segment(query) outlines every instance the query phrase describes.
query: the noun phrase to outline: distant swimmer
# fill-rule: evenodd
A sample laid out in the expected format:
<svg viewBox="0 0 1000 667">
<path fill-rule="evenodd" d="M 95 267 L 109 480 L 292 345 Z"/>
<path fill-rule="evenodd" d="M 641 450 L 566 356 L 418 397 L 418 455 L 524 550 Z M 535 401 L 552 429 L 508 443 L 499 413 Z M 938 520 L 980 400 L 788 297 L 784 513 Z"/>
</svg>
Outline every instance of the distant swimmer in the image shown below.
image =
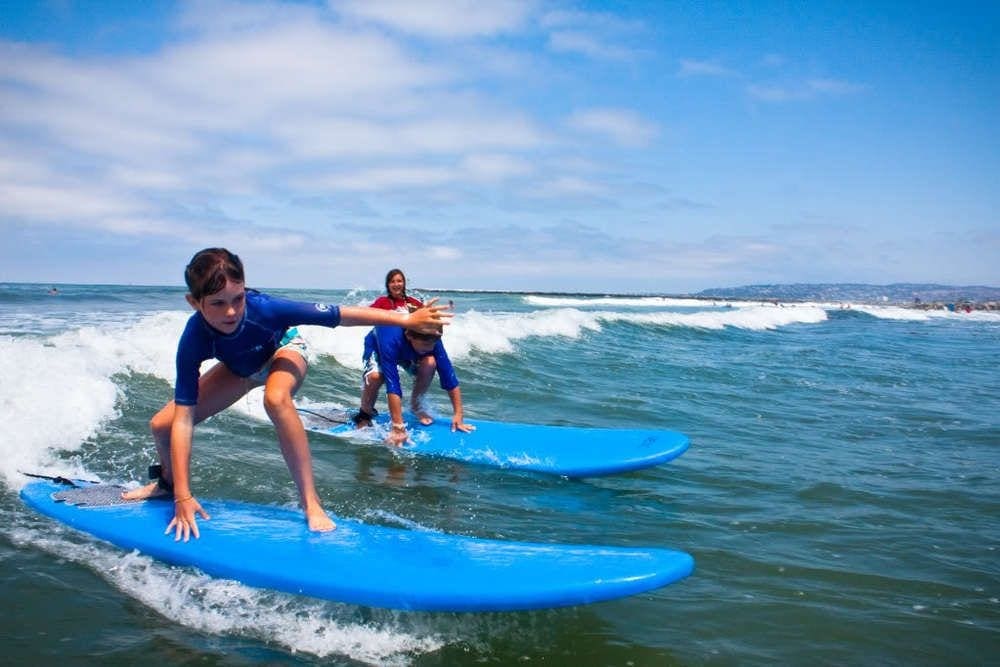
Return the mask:
<svg viewBox="0 0 1000 667">
<path fill-rule="evenodd" d="M 59 295 L 59 290 L 55 287 L 53 287 L 48 290 L 48 294 L 51 295 Z"/>
</svg>

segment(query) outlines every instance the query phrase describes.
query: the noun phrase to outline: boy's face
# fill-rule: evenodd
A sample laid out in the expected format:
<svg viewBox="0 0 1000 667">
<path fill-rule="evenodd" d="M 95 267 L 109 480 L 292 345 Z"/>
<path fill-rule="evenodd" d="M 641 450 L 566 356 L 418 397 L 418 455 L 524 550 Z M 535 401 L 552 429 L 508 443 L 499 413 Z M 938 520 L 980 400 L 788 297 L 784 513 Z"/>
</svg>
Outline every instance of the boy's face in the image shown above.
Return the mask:
<svg viewBox="0 0 1000 667">
<path fill-rule="evenodd" d="M 432 353 L 438 339 L 426 339 L 413 336 L 408 330 L 406 336 L 411 345 L 416 352 L 421 355 L 426 355 Z"/>
</svg>

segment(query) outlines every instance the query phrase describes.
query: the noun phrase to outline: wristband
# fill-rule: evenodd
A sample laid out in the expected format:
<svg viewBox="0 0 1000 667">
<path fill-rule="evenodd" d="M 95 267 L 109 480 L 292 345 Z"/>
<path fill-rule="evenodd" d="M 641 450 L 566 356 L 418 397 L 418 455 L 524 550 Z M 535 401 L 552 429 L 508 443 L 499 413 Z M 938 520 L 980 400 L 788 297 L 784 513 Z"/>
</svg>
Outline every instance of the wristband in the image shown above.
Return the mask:
<svg viewBox="0 0 1000 667">
<path fill-rule="evenodd" d="M 391 425 L 393 430 L 400 431 L 406 431 L 406 424 L 403 422 L 398 423 L 394 422 Z"/>
<path fill-rule="evenodd" d="M 180 498 L 178 498 L 174 500 L 175 504 L 178 504 L 194 498 L 194 496 L 189 494 L 188 496 Z"/>
</svg>

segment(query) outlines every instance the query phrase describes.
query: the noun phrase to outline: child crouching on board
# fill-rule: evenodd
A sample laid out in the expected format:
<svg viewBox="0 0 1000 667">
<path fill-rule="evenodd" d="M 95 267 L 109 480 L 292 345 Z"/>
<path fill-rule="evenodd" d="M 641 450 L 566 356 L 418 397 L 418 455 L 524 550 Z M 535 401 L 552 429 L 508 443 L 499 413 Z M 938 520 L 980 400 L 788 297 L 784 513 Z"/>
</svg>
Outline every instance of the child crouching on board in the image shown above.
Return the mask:
<svg viewBox="0 0 1000 667">
<path fill-rule="evenodd" d="M 270 296 L 245 287 L 244 268 L 238 256 L 223 248 L 207 248 L 196 253 L 185 269 L 185 279 L 189 292 L 185 298 L 194 310 L 179 340 L 176 360 L 177 374 L 174 397 L 149 422 L 161 465 L 152 467 L 157 480 L 122 495 L 127 499 L 144 499 L 173 493 L 175 512 L 164 533 L 175 532 L 175 540 L 199 537 L 196 515 L 210 519 L 191 491 L 189 468 L 194 426 L 226 408 L 255 387 L 264 385 L 264 407 L 275 427 L 283 457 L 298 488 L 301 503 L 310 531 L 330 531 L 336 527 L 323 508 L 315 488 L 308 439 L 292 398 L 306 376 L 305 344 L 293 327 L 297 325 L 352 326 L 395 325 L 419 332 L 434 331 L 452 316 L 432 300 L 425 308 L 411 314 L 371 308 L 300 302 Z M 220 362 L 200 376 L 201 362 L 213 358 Z"/>
</svg>

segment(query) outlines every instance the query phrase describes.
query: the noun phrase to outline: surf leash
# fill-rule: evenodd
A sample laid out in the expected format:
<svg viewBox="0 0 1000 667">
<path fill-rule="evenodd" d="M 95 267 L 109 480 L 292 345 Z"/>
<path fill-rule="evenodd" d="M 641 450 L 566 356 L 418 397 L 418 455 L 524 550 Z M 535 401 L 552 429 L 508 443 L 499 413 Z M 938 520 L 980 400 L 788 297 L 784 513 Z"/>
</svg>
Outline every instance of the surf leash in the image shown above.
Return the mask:
<svg viewBox="0 0 1000 667">
<path fill-rule="evenodd" d="M 82 481 L 87 483 L 96 484 L 100 482 L 92 480 L 74 480 L 60 476 L 53 476 L 34 473 L 30 473 L 18 470 L 19 473 L 32 478 L 42 479 L 67 486 L 77 487 L 78 485 L 75 481 Z"/>
<path fill-rule="evenodd" d="M 330 416 L 317 412 L 303 408 L 297 407 L 297 411 L 301 413 L 311 415 L 332 423 L 343 424 L 351 423 L 349 419 L 336 419 Z"/>
</svg>

